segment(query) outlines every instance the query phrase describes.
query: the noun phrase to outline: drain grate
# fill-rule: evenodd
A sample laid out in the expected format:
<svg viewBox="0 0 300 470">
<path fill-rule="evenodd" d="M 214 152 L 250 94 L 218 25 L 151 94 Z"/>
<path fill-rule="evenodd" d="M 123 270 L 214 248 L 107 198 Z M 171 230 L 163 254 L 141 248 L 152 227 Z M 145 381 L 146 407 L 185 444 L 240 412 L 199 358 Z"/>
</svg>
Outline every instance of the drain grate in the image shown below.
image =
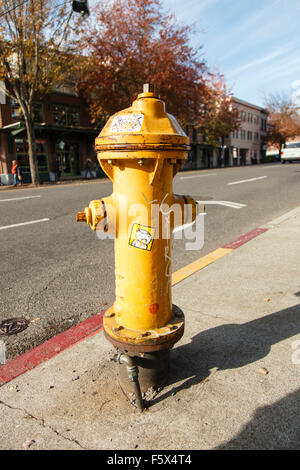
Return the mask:
<svg viewBox="0 0 300 470">
<path fill-rule="evenodd" d="M 17 318 L 12 318 L 4 320 L 0 323 L 0 336 L 7 335 L 11 335 L 19 333 L 24 330 L 29 326 L 30 321 L 25 318 L 21 317 Z"/>
</svg>

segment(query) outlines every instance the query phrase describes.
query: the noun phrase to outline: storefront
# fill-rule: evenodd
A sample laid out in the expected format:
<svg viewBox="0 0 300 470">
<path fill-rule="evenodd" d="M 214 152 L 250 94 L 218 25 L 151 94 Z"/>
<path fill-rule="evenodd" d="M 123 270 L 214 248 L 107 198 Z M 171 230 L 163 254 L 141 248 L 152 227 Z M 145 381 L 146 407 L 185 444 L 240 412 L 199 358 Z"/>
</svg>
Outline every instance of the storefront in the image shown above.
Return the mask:
<svg viewBox="0 0 300 470">
<path fill-rule="evenodd" d="M 95 159 L 95 155 L 93 145 L 95 138 L 99 134 L 98 130 L 90 128 L 74 127 L 72 128 L 53 125 L 47 125 L 35 124 L 36 144 L 36 151 L 39 176 L 41 182 L 55 179 L 55 168 L 57 162 L 63 179 L 71 179 L 82 176 L 86 159 L 89 158 Z M 30 182 L 31 180 L 28 150 L 28 144 L 25 126 L 23 120 L 2 128 L 2 132 L 6 133 L 11 155 L 11 159 L 15 159 L 19 162 L 22 172 L 24 182 Z M 70 124 L 71 120 L 63 122 Z M 69 119 L 75 117 L 69 115 Z"/>
<path fill-rule="evenodd" d="M 28 151 L 28 143 L 26 138 L 17 138 L 17 136 L 14 140 L 15 154 L 15 158 L 18 162 L 21 168 L 24 182 L 29 182 L 31 178 L 30 173 L 30 169 Z M 49 164 L 48 153 L 47 149 L 46 140 L 38 139 L 36 141 L 36 149 L 38 169 L 41 181 L 45 181 L 49 179 Z"/>
</svg>

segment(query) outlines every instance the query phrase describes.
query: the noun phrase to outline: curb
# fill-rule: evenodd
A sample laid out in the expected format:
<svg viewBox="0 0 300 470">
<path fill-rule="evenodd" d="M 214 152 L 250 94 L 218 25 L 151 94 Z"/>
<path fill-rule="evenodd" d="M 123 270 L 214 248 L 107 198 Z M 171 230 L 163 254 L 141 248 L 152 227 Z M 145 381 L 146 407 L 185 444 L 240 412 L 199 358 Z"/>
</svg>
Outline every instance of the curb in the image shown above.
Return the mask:
<svg viewBox="0 0 300 470">
<path fill-rule="evenodd" d="M 265 228 L 261 227 L 262 228 L 257 228 L 243 235 L 234 241 L 230 243 L 223 246 L 221 248 L 233 250 L 239 247 L 268 230 L 268 228 L 264 227 Z"/>
<path fill-rule="evenodd" d="M 199 271 L 209 265 L 222 258 L 230 253 L 235 249 L 245 244 L 254 238 L 258 236 L 267 231 L 271 227 L 261 227 L 253 230 L 241 236 L 237 239 L 215 250 L 185 266 L 172 274 L 172 286 L 175 285 L 183 280 Z"/>
<path fill-rule="evenodd" d="M 57 183 L 53 182 L 54 183 L 47 183 L 41 184 L 37 186 L 31 185 L 31 183 L 25 183 L 21 185 L 23 186 L 14 187 L 11 185 L 6 185 L 0 186 L 0 195 L 2 191 L 3 192 L 15 191 L 30 190 L 38 190 L 48 188 L 58 188 L 62 187 L 71 186 L 82 185 L 87 184 L 106 183 L 110 181 L 107 177 L 99 177 L 93 178 L 87 180 L 83 179 L 73 180 L 69 180 L 61 181 Z"/>
<path fill-rule="evenodd" d="M 98 314 L 94 315 L 86 320 L 71 328 L 61 333 L 31 350 L 13 359 L 6 364 L 0 366 L 0 386 L 8 382 L 54 357 L 61 352 L 86 339 L 87 338 L 96 334 L 102 330 L 103 317 L 105 309 Z M 221 258 L 260 235 L 289 218 L 300 212 L 300 206 L 275 219 L 261 227 L 255 229 L 241 236 L 235 240 L 219 248 L 199 259 L 173 273 L 172 278 L 172 285 L 175 285 L 184 279 L 190 276 Z"/>
<path fill-rule="evenodd" d="M 33 349 L 28 351 L 0 367 L 0 386 L 8 382 L 54 357 L 63 351 L 85 339 L 88 337 L 92 336 L 102 330 L 102 323 L 105 310 L 91 317 L 77 325 L 61 333 Z"/>
</svg>

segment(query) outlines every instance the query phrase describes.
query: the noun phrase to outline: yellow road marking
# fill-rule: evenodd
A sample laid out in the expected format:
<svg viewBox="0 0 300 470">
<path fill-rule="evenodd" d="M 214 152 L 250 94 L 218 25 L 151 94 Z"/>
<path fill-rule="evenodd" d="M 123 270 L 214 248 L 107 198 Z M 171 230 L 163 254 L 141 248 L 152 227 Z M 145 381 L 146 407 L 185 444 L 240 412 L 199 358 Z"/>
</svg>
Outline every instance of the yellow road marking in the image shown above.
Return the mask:
<svg viewBox="0 0 300 470">
<path fill-rule="evenodd" d="M 233 251 L 232 249 L 226 248 L 219 248 L 208 254 L 181 268 L 172 274 L 172 286 L 178 283 L 184 279 L 192 275 L 198 271 L 211 264 Z"/>
</svg>

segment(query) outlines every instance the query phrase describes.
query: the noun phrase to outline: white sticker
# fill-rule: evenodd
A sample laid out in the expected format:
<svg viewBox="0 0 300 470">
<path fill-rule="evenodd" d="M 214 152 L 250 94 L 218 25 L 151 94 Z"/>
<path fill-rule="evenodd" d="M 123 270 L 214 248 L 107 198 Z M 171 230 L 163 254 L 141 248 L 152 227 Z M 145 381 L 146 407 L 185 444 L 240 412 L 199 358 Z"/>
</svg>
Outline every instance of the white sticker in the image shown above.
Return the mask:
<svg viewBox="0 0 300 470">
<path fill-rule="evenodd" d="M 142 114 L 130 114 L 128 115 L 119 115 L 114 118 L 111 125 L 110 131 L 115 133 L 122 132 L 136 132 L 141 130 L 141 128 L 143 121 L 144 115 Z"/>
</svg>

